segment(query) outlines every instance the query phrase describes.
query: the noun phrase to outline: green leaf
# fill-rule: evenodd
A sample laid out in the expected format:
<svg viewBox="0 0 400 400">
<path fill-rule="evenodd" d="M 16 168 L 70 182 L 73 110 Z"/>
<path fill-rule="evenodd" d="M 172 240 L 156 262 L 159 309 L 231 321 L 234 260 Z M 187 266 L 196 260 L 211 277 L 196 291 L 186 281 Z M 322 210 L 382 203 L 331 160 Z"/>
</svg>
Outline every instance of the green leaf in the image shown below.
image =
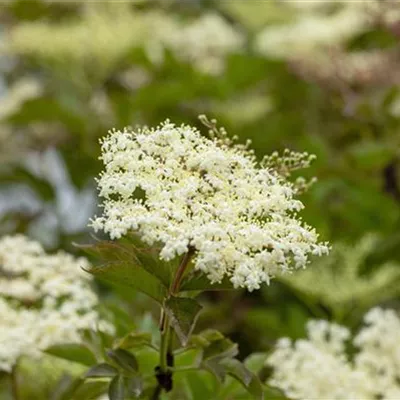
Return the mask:
<svg viewBox="0 0 400 400">
<path fill-rule="evenodd" d="M 165 301 L 164 308 L 170 320 L 170 322 L 183 346 L 187 344 L 188 340 L 193 329 L 202 306 L 195 300 L 190 298 L 183 298 L 171 296 Z"/>
<path fill-rule="evenodd" d="M 264 400 L 264 392 L 262 384 L 257 376 L 253 375 L 253 377 L 250 383 L 246 389 L 247 389 L 249 393 L 253 395 L 253 397 L 259 400 Z"/>
<path fill-rule="evenodd" d="M 84 382 L 82 378 L 74 379 L 70 376 L 64 375 L 60 380 L 56 388 L 52 392 L 50 400 L 92 400 L 97 398 L 106 392 L 108 386 L 108 382 L 100 381 L 90 381 Z"/>
<path fill-rule="evenodd" d="M 263 390 L 265 397 L 265 398 L 273 400 L 287 400 L 288 398 L 279 390 L 275 388 L 270 387 L 266 385 L 264 385 Z"/>
<path fill-rule="evenodd" d="M 200 362 L 201 362 L 202 356 L 202 350 L 198 348 L 193 348 L 189 345 L 188 347 L 180 349 L 181 351 L 178 350 L 178 353 L 175 354 L 174 359 L 174 363 L 175 367 L 198 367 Z"/>
<path fill-rule="evenodd" d="M 241 383 L 252 396 L 257 399 L 262 400 L 264 397 L 262 385 L 260 381 L 257 376 L 252 373 L 245 365 L 238 360 L 234 359 L 225 359 L 220 362 L 226 369 L 229 374 Z"/>
<path fill-rule="evenodd" d="M 235 357 L 238 353 L 238 345 L 229 339 L 225 338 L 224 339 L 220 339 L 212 342 L 209 346 L 204 349 L 203 356 L 203 360 L 208 360 L 212 359 L 215 360 L 220 360 L 224 358 L 230 358 Z"/>
<path fill-rule="evenodd" d="M 239 360 L 235 359 L 223 359 L 225 360 L 221 360 L 221 364 L 225 367 L 228 373 L 238 380 L 246 387 L 249 385 L 253 377 L 253 375 Z"/>
<path fill-rule="evenodd" d="M 125 286 L 144 293 L 146 294 L 161 304 L 167 293 L 166 289 L 156 278 L 140 267 L 127 263 L 119 263 L 115 262 L 96 267 L 91 267 L 87 272 L 95 276 L 99 279 L 113 284 Z"/>
<path fill-rule="evenodd" d="M 190 341 L 193 345 L 198 346 L 203 348 L 207 347 L 214 341 L 224 339 L 224 335 L 220 332 L 216 330 L 212 329 L 208 329 L 201 332 L 200 334 L 192 335 Z"/>
<path fill-rule="evenodd" d="M 267 359 L 267 353 L 254 353 L 250 355 L 244 360 L 244 364 L 252 373 L 256 374 L 264 368 L 266 359 Z"/>
<path fill-rule="evenodd" d="M 71 375 L 65 374 L 59 380 L 53 389 L 52 394 L 50 400 L 68 400 L 72 399 L 74 395 L 77 390 L 84 382 L 82 378 L 74 379 Z"/>
<path fill-rule="evenodd" d="M 119 243 L 120 246 L 128 247 L 128 249 L 133 249 L 135 255 L 143 267 L 145 269 L 151 274 L 156 276 L 166 287 L 170 287 L 174 274 L 179 265 L 179 260 L 175 259 L 171 261 L 164 261 L 160 260 L 159 255 L 161 249 L 156 247 L 149 247 L 140 240 L 137 236 L 132 235 L 127 238 L 123 239 Z"/>
<path fill-rule="evenodd" d="M 117 349 L 113 350 L 109 350 L 107 353 L 108 357 L 127 372 L 135 374 L 138 370 L 138 363 L 135 356 L 129 352 L 125 350 L 121 349 Z"/>
<path fill-rule="evenodd" d="M 150 346 L 151 348 L 151 343 L 152 337 L 150 333 L 138 333 L 132 332 L 120 339 L 117 339 L 114 344 L 114 348 L 128 349 L 135 348 L 140 348 L 146 346 Z"/>
<path fill-rule="evenodd" d="M 123 376 L 119 375 L 115 377 L 114 377 L 109 386 L 108 394 L 110 399 L 111 400 L 126 400 L 125 397 L 125 389 L 124 380 Z"/>
<path fill-rule="evenodd" d="M 219 383 L 223 383 L 225 379 L 226 375 L 226 370 L 223 365 L 214 360 L 209 360 L 207 361 L 203 361 L 202 363 L 202 367 L 210 372 L 215 376 Z"/>
<path fill-rule="evenodd" d="M 203 400 L 214 399 L 216 390 L 214 379 L 213 379 L 211 374 L 207 371 L 203 371 L 190 371 L 186 372 L 184 378 L 187 384 L 188 396 L 187 398 L 194 400 Z"/>
<path fill-rule="evenodd" d="M 127 390 L 128 396 L 132 396 L 136 398 L 137 398 L 142 394 L 143 390 L 143 382 L 142 378 L 138 376 L 134 376 L 134 377 L 125 379 L 126 388 Z"/>
<path fill-rule="evenodd" d="M 118 370 L 112 366 L 106 363 L 101 363 L 89 369 L 85 375 L 86 378 L 110 377 L 114 377 L 118 374 Z"/>
<path fill-rule="evenodd" d="M 96 356 L 97 360 L 104 360 L 105 356 L 105 349 L 112 347 L 112 337 L 101 331 L 96 331 L 92 329 L 88 329 L 82 332 L 82 337 L 84 342 L 87 346 Z"/>
<path fill-rule="evenodd" d="M 154 376 L 154 366 L 158 365 L 159 359 L 159 352 L 151 348 L 143 348 L 136 350 L 135 355 L 138 361 L 140 368 L 140 373 L 142 374 Z"/>
<path fill-rule="evenodd" d="M 123 245 L 116 242 L 104 241 L 91 245 L 78 245 L 78 247 L 87 253 L 97 257 L 104 263 L 99 266 L 93 266 L 87 271 L 102 280 L 116 284 L 126 286 L 142 292 L 153 298 L 161 304 L 167 293 L 167 286 L 160 281 L 155 275 L 148 272 L 138 259 L 135 253 L 133 245 Z"/>
<path fill-rule="evenodd" d="M 189 291 L 205 291 L 228 290 L 235 290 L 232 284 L 228 278 L 224 278 L 221 283 L 216 283 L 212 284 L 211 282 L 204 273 L 197 271 L 188 275 L 182 283 L 181 287 L 180 292 Z"/>
<path fill-rule="evenodd" d="M 93 354 L 85 345 L 79 344 L 63 344 L 61 345 L 55 345 L 50 347 L 45 350 L 45 353 L 67 360 L 88 366 L 91 366 L 97 362 L 96 358 Z"/>
<path fill-rule="evenodd" d="M 71 400 L 91 400 L 96 399 L 102 395 L 107 391 L 108 382 L 94 381 L 88 381 L 83 383 L 74 394 L 75 395 L 69 399 Z"/>
</svg>

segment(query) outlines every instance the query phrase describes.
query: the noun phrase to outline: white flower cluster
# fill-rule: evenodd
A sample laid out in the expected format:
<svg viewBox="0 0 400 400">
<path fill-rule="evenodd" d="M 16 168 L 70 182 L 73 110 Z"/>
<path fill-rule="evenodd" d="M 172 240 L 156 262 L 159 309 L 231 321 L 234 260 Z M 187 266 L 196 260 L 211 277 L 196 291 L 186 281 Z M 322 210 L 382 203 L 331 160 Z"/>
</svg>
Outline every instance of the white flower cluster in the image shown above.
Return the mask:
<svg viewBox="0 0 400 400">
<path fill-rule="evenodd" d="M 244 45 L 244 36 L 217 14 L 213 13 L 208 13 L 194 21 L 181 26 L 177 26 L 175 30 L 171 30 L 169 35 L 164 32 L 162 40 L 168 48 L 172 49 L 177 58 L 191 63 L 203 72 L 211 74 L 217 74 L 223 71 L 225 62 L 225 58 L 228 54 L 240 51 Z"/>
<path fill-rule="evenodd" d="M 255 47 L 258 52 L 269 57 L 286 58 L 292 59 L 301 56 L 308 56 L 318 50 L 326 50 L 326 48 L 337 46 L 367 29 L 370 19 L 368 13 L 351 3 L 345 6 L 333 15 L 326 15 L 320 12 L 309 12 L 314 10 L 305 9 L 304 12 L 294 11 L 297 16 L 294 20 L 282 25 L 274 25 L 268 26 L 259 33 L 255 41 Z M 300 2 L 291 2 L 291 5 L 299 4 Z M 314 2 L 302 2 L 302 3 L 312 4 Z"/>
<path fill-rule="evenodd" d="M 113 70 L 134 48 L 142 48 L 153 64 L 160 64 L 164 61 L 165 49 L 170 50 L 178 60 L 191 63 L 197 69 L 205 73 L 217 74 L 223 71 L 226 57 L 229 53 L 240 51 L 244 44 L 244 36 L 216 13 L 209 13 L 193 20 L 179 20 L 176 15 L 160 11 L 133 11 L 130 4 L 121 2 L 117 4 L 90 4 L 81 18 L 75 21 L 54 25 L 43 22 L 21 24 L 11 29 L 7 46 L 12 52 L 38 58 L 59 67 L 80 68 L 89 76 L 103 78 Z"/>
<path fill-rule="evenodd" d="M 351 336 L 350 331 L 344 327 L 324 321 L 310 321 L 307 326 L 308 334 L 308 340 L 298 340 L 293 343 L 287 338 L 281 339 L 266 363 L 273 368 L 273 374 L 268 383 L 280 389 L 291 399 L 308 400 L 333 399 L 342 400 L 349 400 L 400 399 L 400 319 L 395 311 L 375 308 L 366 315 L 364 320 L 366 324 L 354 338 L 351 344 L 359 350 L 352 359 L 346 353 L 346 342 Z"/>
<path fill-rule="evenodd" d="M 52 67 L 60 68 L 60 72 L 65 70 L 67 64 L 69 73 L 84 74 L 85 79 L 103 78 L 113 71 L 132 49 L 148 43 L 153 43 L 154 36 L 150 36 L 151 29 L 157 26 L 160 30 L 164 29 L 165 16 L 154 13 L 145 13 L 137 15 L 131 12 L 128 4 L 120 3 L 111 6 L 104 4 L 92 4 L 87 6 L 85 13 L 75 20 L 54 24 L 43 21 L 28 22 L 16 25 L 10 31 L 7 40 L 7 48 L 13 53 L 35 58 L 43 63 L 50 63 Z M 157 34 L 157 42 L 161 41 Z"/>
<path fill-rule="evenodd" d="M 103 230 L 116 240 L 130 231 L 138 232 L 143 241 L 149 244 L 159 243 L 163 246 L 160 255 L 161 260 L 170 260 L 191 250 L 195 250 L 194 263 L 195 269 L 205 272 L 213 284 L 228 276 L 235 287 L 245 287 L 251 291 L 258 288 L 273 276 L 295 268 L 305 268 L 310 254 L 320 255 L 328 252 L 328 245 L 318 242 L 318 236 L 314 229 L 302 223 L 295 213 L 303 208 L 303 204 L 294 198 L 296 188 L 273 169 L 263 164 L 257 164 L 254 154 L 243 146 L 235 145 L 226 138 L 226 132 L 207 139 L 191 126 L 177 126 L 167 121 L 154 129 L 112 131 L 102 142 L 102 157 L 105 168 L 98 181 L 100 196 L 104 198 L 104 214 L 90 222 L 95 230 Z M 144 198 L 134 196 L 143 192 Z"/>
<path fill-rule="evenodd" d="M 21 235 L 3 237 L 0 242 L 0 370 L 9 371 L 21 355 L 38 356 L 40 351 L 54 344 L 74 342 L 81 342 L 81 330 L 92 328 L 112 333 L 114 328 L 108 323 L 101 319 L 97 310 L 98 300 L 90 285 L 90 275 L 84 272 L 81 268 L 88 268 L 88 261 L 82 258 L 76 259 L 63 251 L 53 255 L 46 254 L 40 244 Z"/>
</svg>

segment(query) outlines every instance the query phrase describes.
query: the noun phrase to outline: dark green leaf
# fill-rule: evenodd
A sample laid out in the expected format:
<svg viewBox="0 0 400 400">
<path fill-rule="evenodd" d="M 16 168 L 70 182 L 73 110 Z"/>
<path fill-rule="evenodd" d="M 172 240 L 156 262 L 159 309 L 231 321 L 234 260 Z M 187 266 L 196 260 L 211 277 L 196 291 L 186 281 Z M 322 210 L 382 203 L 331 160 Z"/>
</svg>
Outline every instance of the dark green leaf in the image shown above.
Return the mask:
<svg viewBox="0 0 400 400">
<path fill-rule="evenodd" d="M 167 288 L 157 277 L 146 271 L 136 256 L 133 247 L 129 248 L 128 245 L 124 245 L 114 242 L 105 241 L 92 245 L 77 246 L 87 253 L 95 256 L 102 260 L 103 265 L 92 267 L 87 271 L 100 279 L 115 284 L 126 286 L 142 292 L 146 294 L 161 304 L 167 293 Z"/>
<path fill-rule="evenodd" d="M 87 366 L 91 366 L 96 363 L 96 359 L 92 352 L 85 346 L 81 344 L 63 344 L 61 345 L 55 345 L 48 348 L 44 351 L 47 353 L 54 356 L 71 361 L 82 364 Z"/>
<path fill-rule="evenodd" d="M 230 340 L 226 338 L 214 341 L 208 346 L 208 347 L 204 349 L 203 355 L 203 359 L 206 360 L 212 359 L 216 360 L 220 360 L 224 358 L 230 358 L 235 357 L 238 353 L 238 346 Z"/>
<path fill-rule="evenodd" d="M 183 282 L 180 290 L 181 292 L 188 291 L 204 291 L 227 290 L 235 290 L 232 284 L 227 277 L 220 283 L 216 283 L 212 284 L 207 276 L 200 272 L 196 271 L 188 276 Z"/>
<path fill-rule="evenodd" d="M 198 302 L 193 299 L 187 298 L 183 298 L 171 296 L 171 297 L 167 299 L 164 305 L 166 313 L 170 319 L 170 322 L 183 346 L 186 345 L 193 329 L 199 313 L 202 307 Z"/>
<path fill-rule="evenodd" d="M 124 239 L 128 242 L 119 243 L 120 246 L 125 246 L 129 249 L 133 249 L 135 255 L 143 267 L 145 269 L 151 274 L 156 276 L 166 287 L 170 287 L 174 273 L 179 264 L 179 260 L 177 259 L 168 262 L 160 260 L 159 253 L 161 249 L 154 247 L 149 247 L 145 244 L 136 236 L 131 235 L 128 239 Z"/>
<path fill-rule="evenodd" d="M 107 352 L 108 357 L 111 359 L 118 365 L 126 371 L 130 373 L 136 373 L 138 370 L 138 363 L 134 355 L 127 351 L 122 349 L 114 349 L 116 350 L 111 350 Z"/>
<path fill-rule="evenodd" d="M 88 272 L 100 279 L 114 284 L 126 286 L 146 294 L 161 304 L 167 293 L 166 289 L 156 278 L 140 267 L 128 263 L 116 262 L 97 267 L 92 267 Z"/>
<path fill-rule="evenodd" d="M 118 374 L 118 370 L 112 366 L 106 363 L 101 363 L 91 368 L 85 375 L 86 378 L 108 377 L 113 377 L 117 375 Z"/>
<path fill-rule="evenodd" d="M 119 375 L 119 376 L 114 377 L 110 384 L 108 392 L 110 400 L 126 400 L 125 397 L 125 389 L 124 380 L 123 376 Z"/>
<path fill-rule="evenodd" d="M 114 348 L 129 349 L 134 348 L 138 348 L 151 345 L 151 340 L 152 338 L 150 333 L 139 333 L 131 332 L 122 338 L 115 341 Z"/>
</svg>

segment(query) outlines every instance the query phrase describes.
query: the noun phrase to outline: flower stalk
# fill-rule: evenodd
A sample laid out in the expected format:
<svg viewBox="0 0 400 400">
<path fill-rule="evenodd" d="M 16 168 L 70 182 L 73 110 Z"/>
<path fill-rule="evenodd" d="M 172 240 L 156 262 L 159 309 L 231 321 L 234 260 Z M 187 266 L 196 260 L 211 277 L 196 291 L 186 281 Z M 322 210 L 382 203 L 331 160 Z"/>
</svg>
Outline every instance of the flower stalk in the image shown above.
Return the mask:
<svg viewBox="0 0 400 400">
<path fill-rule="evenodd" d="M 162 310 L 162 314 L 160 324 L 161 339 L 160 350 L 160 363 L 156 370 L 156 377 L 158 381 L 158 385 L 154 393 L 153 399 L 157 399 L 162 389 L 169 392 L 172 388 L 172 373 L 171 369 L 173 366 L 172 340 L 173 336 L 171 331 L 172 329 L 168 316 L 164 307 Z M 167 298 L 174 295 L 179 291 L 180 285 L 184 276 L 191 259 L 194 253 L 194 249 L 190 248 L 188 252 L 184 256 L 177 270 L 169 290 Z"/>
</svg>

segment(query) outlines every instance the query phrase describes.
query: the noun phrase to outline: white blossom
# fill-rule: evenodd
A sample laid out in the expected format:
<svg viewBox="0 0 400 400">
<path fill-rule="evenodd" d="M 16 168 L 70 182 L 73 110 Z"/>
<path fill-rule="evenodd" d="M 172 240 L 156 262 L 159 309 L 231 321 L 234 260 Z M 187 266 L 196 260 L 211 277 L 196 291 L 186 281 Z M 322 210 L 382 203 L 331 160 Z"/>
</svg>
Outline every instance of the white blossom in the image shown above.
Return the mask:
<svg viewBox="0 0 400 400">
<path fill-rule="evenodd" d="M 400 394 L 400 319 L 397 313 L 393 310 L 384 310 L 377 307 L 366 314 L 365 319 L 366 327 L 362 329 L 353 342 L 360 350 L 355 359 L 356 368 L 362 371 L 368 376 L 374 378 L 369 381 L 369 389 L 375 394 L 374 398 L 393 399 L 398 399 Z"/>
<path fill-rule="evenodd" d="M 77 75 L 85 74 L 89 80 L 95 79 L 103 79 L 115 69 L 133 49 L 142 48 L 150 61 L 158 66 L 165 61 L 165 51 L 170 51 L 178 60 L 189 63 L 195 68 L 206 74 L 220 74 L 224 69 L 226 56 L 232 53 L 240 52 L 244 49 L 245 37 L 243 33 L 216 13 L 209 12 L 197 18 L 184 19 L 172 13 L 160 10 L 133 11 L 128 3 L 120 2 L 117 4 L 108 5 L 97 3 L 88 4 L 85 12 L 79 19 L 55 24 L 39 21 L 24 23 L 12 28 L 9 33 L 6 49 L 12 54 L 20 54 L 37 58 L 44 63 L 51 63 L 52 67 L 64 72 L 66 64 L 71 69 L 76 69 Z"/>
<path fill-rule="evenodd" d="M 301 222 L 296 214 L 304 205 L 294 197 L 297 188 L 270 166 L 271 159 L 267 157 L 264 163 L 257 163 L 255 156 L 243 146 L 235 145 L 224 136 L 207 138 L 190 126 L 176 126 L 168 120 L 155 129 L 112 131 L 102 142 L 102 157 L 105 168 L 97 182 L 103 202 L 104 213 L 90 222 L 95 230 L 103 229 L 114 240 L 130 232 L 138 233 L 148 245 L 161 244 L 160 258 L 168 261 L 193 249 L 195 253 L 193 261 L 195 269 L 203 271 L 213 283 L 228 277 L 235 287 L 245 287 L 251 291 L 259 288 L 263 282 L 268 282 L 274 275 L 306 266 L 310 254 L 320 255 L 328 252 L 328 245 L 318 242 L 318 236 L 315 230 Z M 292 156 L 301 163 L 305 163 L 305 154 Z M 135 195 L 143 192 L 143 199 Z"/>
<path fill-rule="evenodd" d="M 255 47 L 258 52 L 269 57 L 284 58 L 296 58 L 296 56 L 310 56 L 317 51 L 326 50 L 328 48 L 341 45 L 351 38 L 367 29 L 370 19 L 368 13 L 361 11 L 359 7 L 354 7 L 352 3 L 333 15 L 327 15 L 307 12 L 303 13 L 297 13 L 298 17 L 294 22 L 289 21 L 287 24 L 266 26 L 258 35 L 255 40 Z"/>
<path fill-rule="evenodd" d="M 400 319 L 395 311 L 376 308 L 370 311 L 364 318 L 366 324 L 352 340 L 352 345 L 358 350 L 352 358 L 348 355 L 346 342 L 351 336 L 350 331 L 344 327 L 324 321 L 310 321 L 307 326 L 308 338 L 295 341 L 285 338 L 279 340 L 272 354 L 268 357 L 267 364 L 273 368 L 273 374 L 268 383 L 280 389 L 291 399 L 308 400 L 332 399 L 345 400 L 351 400 L 398 399 L 400 392 Z"/>
<path fill-rule="evenodd" d="M 21 235 L 3 237 L 0 242 L 0 370 L 10 371 L 20 356 L 40 356 L 40 351 L 54 344 L 74 342 L 81 342 L 81 332 L 85 329 L 98 329 L 112 333 L 114 328 L 107 322 L 101 319 L 97 309 L 98 299 L 90 285 L 91 276 L 81 269 L 89 267 L 88 261 L 83 258 L 75 258 L 69 254 L 61 251 L 53 255 L 46 254 L 40 244 Z"/>
<path fill-rule="evenodd" d="M 198 19 L 160 34 L 162 40 L 166 46 L 172 50 L 177 58 L 191 63 L 197 68 L 203 72 L 211 74 L 216 74 L 221 73 L 224 69 L 225 57 L 231 53 L 240 52 L 244 46 L 244 35 L 232 26 L 216 13 L 207 13 Z"/>
</svg>

